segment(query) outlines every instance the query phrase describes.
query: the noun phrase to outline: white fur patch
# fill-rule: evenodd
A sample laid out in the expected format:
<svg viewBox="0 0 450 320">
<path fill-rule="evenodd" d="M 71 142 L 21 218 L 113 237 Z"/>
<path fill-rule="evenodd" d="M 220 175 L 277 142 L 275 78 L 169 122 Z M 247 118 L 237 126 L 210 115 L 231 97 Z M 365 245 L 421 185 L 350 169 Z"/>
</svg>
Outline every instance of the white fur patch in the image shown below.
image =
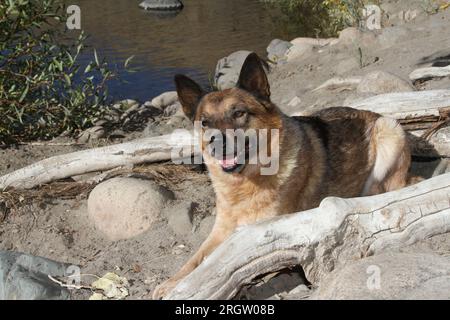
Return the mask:
<svg viewBox="0 0 450 320">
<path fill-rule="evenodd" d="M 367 182 L 364 190 L 364 194 L 368 193 L 373 183 L 378 183 L 383 181 L 389 172 L 396 164 L 405 146 L 406 142 L 405 132 L 396 120 L 391 118 L 381 117 L 376 121 L 372 131 L 371 143 L 376 145 L 375 157 L 375 163 L 370 176 Z"/>
</svg>

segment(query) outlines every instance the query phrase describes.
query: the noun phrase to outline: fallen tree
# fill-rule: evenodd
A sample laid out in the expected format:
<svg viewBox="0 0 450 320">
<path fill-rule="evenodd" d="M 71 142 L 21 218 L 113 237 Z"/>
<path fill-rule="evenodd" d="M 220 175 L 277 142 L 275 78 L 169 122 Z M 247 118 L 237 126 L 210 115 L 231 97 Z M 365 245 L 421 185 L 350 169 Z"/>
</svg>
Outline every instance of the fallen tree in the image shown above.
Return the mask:
<svg viewBox="0 0 450 320">
<path fill-rule="evenodd" d="M 372 97 L 366 99 L 358 100 L 349 104 L 348 106 L 356 109 L 372 111 L 398 120 L 412 118 L 428 116 L 433 116 L 438 117 L 440 114 L 440 109 L 450 107 L 450 90 L 431 90 L 427 91 L 421 91 L 394 93 L 383 94 Z"/>
<path fill-rule="evenodd" d="M 0 177 L 0 190 L 10 187 L 27 189 L 57 180 L 87 173 L 107 170 L 123 166 L 135 165 L 145 163 L 158 162 L 183 158 L 185 154 L 181 155 L 175 154 L 174 151 L 186 148 L 193 150 L 194 142 L 190 133 L 186 131 L 179 131 L 172 134 L 135 140 L 130 142 L 55 156 L 35 163 L 31 165 Z"/>
<path fill-rule="evenodd" d="M 427 80 L 437 78 L 450 77 L 450 66 L 445 66 L 447 67 L 430 67 L 417 69 L 412 72 L 409 76 L 410 79 L 414 82 L 422 80 Z"/>
<path fill-rule="evenodd" d="M 318 208 L 307 211 L 289 215 L 254 225 L 244 227 L 237 231 L 204 260 L 202 264 L 178 284 L 176 288 L 165 298 L 169 299 L 231 299 L 244 286 L 260 275 L 298 265 L 302 267 L 309 281 L 315 285 L 319 285 L 322 278 L 343 261 L 358 259 L 380 252 L 387 248 L 402 247 L 433 236 L 450 232 L 450 173 L 424 181 L 419 184 L 397 191 L 370 197 L 349 199 L 333 198 L 326 198 Z"/>
</svg>

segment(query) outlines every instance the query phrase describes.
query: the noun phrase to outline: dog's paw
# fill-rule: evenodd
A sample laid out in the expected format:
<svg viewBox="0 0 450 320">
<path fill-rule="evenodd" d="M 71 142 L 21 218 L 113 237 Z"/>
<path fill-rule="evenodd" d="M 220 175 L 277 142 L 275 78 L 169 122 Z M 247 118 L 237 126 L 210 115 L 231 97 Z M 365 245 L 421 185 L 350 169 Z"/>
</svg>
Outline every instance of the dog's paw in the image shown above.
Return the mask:
<svg viewBox="0 0 450 320">
<path fill-rule="evenodd" d="M 166 296 L 174 289 L 178 282 L 179 281 L 174 281 L 176 280 L 169 279 L 156 287 L 153 293 L 152 298 L 154 300 L 160 300 L 164 298 Z"/>
</svg>

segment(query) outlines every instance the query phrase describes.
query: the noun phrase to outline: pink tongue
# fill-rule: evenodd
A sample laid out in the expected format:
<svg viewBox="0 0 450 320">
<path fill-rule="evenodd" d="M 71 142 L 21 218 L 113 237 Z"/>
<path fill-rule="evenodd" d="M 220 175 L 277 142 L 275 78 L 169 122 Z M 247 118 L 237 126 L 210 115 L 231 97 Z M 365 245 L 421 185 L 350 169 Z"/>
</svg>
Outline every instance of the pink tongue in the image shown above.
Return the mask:
<svg viewBox="0 0 450 320">
<path fill-rule="evenodd" d="M 225 168 L 229 168 L 232 167 L 236 165 L 236 158 L 232 158 L 228 159 L 218 160 L 221 166 Z"/>
</svg>

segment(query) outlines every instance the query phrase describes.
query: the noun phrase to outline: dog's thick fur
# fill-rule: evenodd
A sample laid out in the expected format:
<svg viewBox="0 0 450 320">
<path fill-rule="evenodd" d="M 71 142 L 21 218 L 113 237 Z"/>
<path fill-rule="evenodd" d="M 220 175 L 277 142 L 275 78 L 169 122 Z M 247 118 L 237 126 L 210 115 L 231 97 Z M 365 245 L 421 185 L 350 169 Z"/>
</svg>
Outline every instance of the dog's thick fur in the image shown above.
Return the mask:
<svg viewBox="0 0 450 320">
<path fill-rule="evenodd" d="M 269 82 L 257 54 L 250 54 L 243 66 L 237 87 L 223 91 L 206 94 L 196 83 L 184 76 L 176 76 L 177 91 L 185 114 L 194 121 L 202 121 L 205 127 L 213 127 L 220 130 L 231 129 L 278 129 L 279 151 L 278 155 L 279 169 L 277 174 L 269 176 L 260 175 L 260 164 L 248 164 L 239 172 L 228 173 L 206 150 L 207 142 L 201 141 L 205 159 L 216 195 L 217 218 L 212 232 L 197 252 L 175 276 L 156 288 L 154 298 L 162 298 L 183 278 L 193 270 L 222 242 L 239 226 L 249 224 L 279 215 L 302 211 L 318 206 L 321 200 L 328 196 L 345 197 L 354 197 L 377 194 L 402 188 L 406 185 L 411 158 L 404 131 L 396 121 L 371 112 L 342 107 L 326 109 L 310 117 L 287 117 L 270 100 Z"/>
</svg>

